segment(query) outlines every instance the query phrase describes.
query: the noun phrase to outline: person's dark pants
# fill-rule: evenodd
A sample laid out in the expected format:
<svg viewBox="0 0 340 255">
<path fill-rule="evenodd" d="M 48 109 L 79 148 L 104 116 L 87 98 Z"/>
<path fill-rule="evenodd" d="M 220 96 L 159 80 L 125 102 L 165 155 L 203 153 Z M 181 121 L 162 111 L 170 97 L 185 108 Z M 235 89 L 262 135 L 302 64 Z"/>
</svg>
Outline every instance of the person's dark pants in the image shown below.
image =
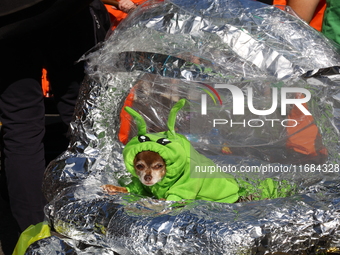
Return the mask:
<svg viewBox="0 0 340 255">
<path fill-rule="evenodd" d="M 41 56 L 40 52 L 34 49 L 30 50 L 25 47 L 26 46 L 14 44 L 16 47 L 9 49 L 5 52 L 1 48 L 1 56 L 5 56 L 6 62 L 1 64 L 0 77 L 1 92 L 0 97 L 0 118 L 2 123 L 3 141 L 4 146 L 2 158 L 5 168 L 11 208 L 14 217 L 22 230 L 32 224 L 40 222 L 44 219 L 43 208 L 45 201 L 41 191 L 42 179 L 45 166 L 43 140 L 45 131 L 44 128 L 44 104 L 41 86 L 38 81 L 41 79 L 41 65 L 38 63 Z"/>
<path fill-rule="evenodd" d="M 2 123 L 3 145 L 3 153 L 2 158 L 7 180 L 10 204 L 13 215 L 17 221 L 21 231 L 25 230 L 29 225 L 38 223 L 44 220 L 43 208 L 46 203 L 42 191 L 42 184 L 45 167 L 44 149 L 45 119 L 45 110 L 41 84 L 42 66 L 46 67 L 59 112 L 63 121 L 66 125 L 71 121 L 80 85 L 84 76 L 84 62 L 74 64 L 83 54 L 95 45 L 95 39 L 93 21 L 88 8 L 70 19 L 47 31 L 40 31 L 36 34 L 32 34 L 28 37 L 23 37 L 10 43 L 0 44 L 0 119 Z"/>
</svg>

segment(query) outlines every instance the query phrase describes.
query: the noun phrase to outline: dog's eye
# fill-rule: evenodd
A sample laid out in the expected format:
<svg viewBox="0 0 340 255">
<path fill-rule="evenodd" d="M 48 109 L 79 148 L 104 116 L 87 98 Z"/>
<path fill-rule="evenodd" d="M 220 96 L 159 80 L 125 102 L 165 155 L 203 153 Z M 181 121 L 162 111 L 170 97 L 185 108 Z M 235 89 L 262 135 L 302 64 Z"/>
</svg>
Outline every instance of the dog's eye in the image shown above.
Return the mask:
<svg viewBox="0 0 340 255">
<path fill-rule="evenodd" d="M 139 142 L 142 142 L 140 143 L 144 142 L 151 141 L 149 137 L 142 135 L 138 137 Z"/>
<path fill-rule="evenodd" d="M 163 168 L 163 165 L 162 164 L 158 164 L 154 166 L 154 169 L 158 170 L 159 169 Z"/>
<path fill-rule="evenodd" d="M 171 143 L 172 142 L 165 138 L 161 138 L 157 140 L 157 143 L 164 145 Z"/>
<path fill-rule="evenodd" d="M 142 170 L 144 169 L 144 165 L 142 164 L 137 164 L 136 167 L 136 169 L 141 171 Z"/>
</svg>

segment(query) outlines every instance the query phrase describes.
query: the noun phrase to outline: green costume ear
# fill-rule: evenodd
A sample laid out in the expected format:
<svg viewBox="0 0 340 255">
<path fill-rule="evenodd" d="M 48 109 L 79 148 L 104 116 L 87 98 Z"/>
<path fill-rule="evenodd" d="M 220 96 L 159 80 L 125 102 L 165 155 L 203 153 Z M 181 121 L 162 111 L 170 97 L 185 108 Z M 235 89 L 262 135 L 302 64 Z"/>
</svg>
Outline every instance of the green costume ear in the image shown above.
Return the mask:
<svg viewBox="0 0 340 255">
<path fill-rule="evenodd" d="M 136 123 L 138 130 L 138 135 L 145 135 L 147 131 L 146 124 L 146 123 L 143 117 L 137 112 L 131 108 L 127 106 L 124 109 L 133 117 L 136 122 Z"/>
<path fill-rule="evenodd" d="M 186 101 L 185 99 L 181 99 L 173 106 L 169 114 L 167 125 L 169 132 L 168 136 L 174 138 L 176 137 L 175 128 L 175 124 L 178 111 L 184 106 Z M 136 123 L 138 130 L 138 135 L 145 135 L 147 132 L 146 123 L 143 117 L 137 112 L 131 108 L 127 106 L 124 109 L 133 117 L 136 122 Z"/>
<path fill-rule="evenodd" d="M 177 114 L 180 109 L 182 109 L 186 102 L 186 99 L 182 98 L 184 99 L 180 99 L 172 108 L 169 114 L 167 125 L 169 132 L 168 137 L 173 138 L 177 137 L 176 136 L 175 129 L 175 125 Z"/>
</svg>

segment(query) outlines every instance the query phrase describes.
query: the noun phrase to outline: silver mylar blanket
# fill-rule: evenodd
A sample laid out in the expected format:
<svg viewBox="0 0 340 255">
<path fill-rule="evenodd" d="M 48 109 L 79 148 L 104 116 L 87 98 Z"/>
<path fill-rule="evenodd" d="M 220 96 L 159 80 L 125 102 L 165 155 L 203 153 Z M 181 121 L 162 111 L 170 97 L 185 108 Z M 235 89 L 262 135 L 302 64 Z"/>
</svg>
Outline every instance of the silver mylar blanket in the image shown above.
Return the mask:
<svg viewBox="0 0 340 255">
<path fill-rule="evenodd" d="M 339 83 L 339 69 L 340 57 L 335 46 L 322 35 L 294 16 L 286 11 L 254 1 L 238 0 L 185 0 L 155 1 L 143 3 L 122 22 L 99 49 L 87 56 L 87 76 L 83 84 L 71 128 L 72 139 L 68 150 L 51 162 L 45 173 L 44 192 L 50 202 L 46 207 L 46 217 L 57 232 L 65 236 L 64 240 L 54 237 L 41 240 L 30 247 L 27 254 L 66 254 L 70 249 L 76 254 L 261 254 L 273 252 L 299 254 L 303 251 L 309 254 L 340 248 L 339 215 L 340 210 L 339 163 L 340 92 Z M 287 183 L 293 188 L 283 198 L 230 204 L 201 201 L 185 201 L 181 202 L 161 201 L 132 194 L 124 195 L 109 195 L 102 192 L 100 185 L 129 183 L 130 177 L 126 172 L 122 156 L 123 143 L 120 135 L 125 132 L 128 138 L 136 134 L 136 128 L 132 122 L 131 129 L 121 128 L 120 112 L 129 92 L 133 102 L 132 107 L 141 113 L 146 120 L 150 132 L 165 131 L 168 113 L 173 104 L 181 98 L 187 98 L 193 111 L 184 110 L 178 113 L 176 132 L 185 134 L 197 150 L 212 158 L 216 163 L 237 168 L 264 165 L 285 169 L 271 172 L 233 172 L 235 176 L 254 183 L 255 190 L 257 181 L 269 177 L 279 181 L 278 189 L 282 190 Z M 254 90 L 253 104 L 256 109 L 267 109 L 270 88 L 295 87 L 308 89 L 313 95 L 307 106 L 321 137 L 315 144 L 328 150 L 325 158 L 317 158 L 287 151 L 287 134 L 285 126 L 277 125 L 256 129 L 250 125 L 240 128 L 225 127 L 217 137 L 227 144 L 216 143 L 211 132 L 211 124 L 198 113 L 202 93 L 208 93 L 211 86 L 222 83 L 234 85 L 245 91 L 249 86 Z M 208 112 L 214 112 L 214 119 L 226 119 L 233 101 L 221 92 L 221 105 L 210 92 Z M 233 153 L 221 153 L 221 146 L 227 146 Z M 282 121 L 289 118 L 275 113 L 274 117 Z M 252 113 L 246 112 L 244 118 L 256 119 Z M 313 138 L 308 138 L 301 142 L 302 147 Z M 196 116 L 200 122 L 191 122 Z"/>
</svg>

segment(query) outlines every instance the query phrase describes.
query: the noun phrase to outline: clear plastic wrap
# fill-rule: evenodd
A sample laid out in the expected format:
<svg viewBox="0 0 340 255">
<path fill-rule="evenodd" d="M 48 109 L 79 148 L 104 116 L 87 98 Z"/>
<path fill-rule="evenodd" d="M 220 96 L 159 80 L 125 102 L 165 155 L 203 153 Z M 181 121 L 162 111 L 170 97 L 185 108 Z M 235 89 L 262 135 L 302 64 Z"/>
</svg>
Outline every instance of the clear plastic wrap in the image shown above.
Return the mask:
<svg viewBox="0 0 340 255">
<path fill-rule="evenodd" d="M 262 254 L 272 252 L 298 254 L 303 251 L 312 254 L 332 248 L 339 248 L 339 157 L 340 95 L 338 66 L 340 58 L 334 45 L 319 33 L 297 18 L 277 8 L 254 1 L 237 0 L 229 1 L 189 1 L 148 1 L 131 13 L 107 39 L 100 49 L 87 56 L 87 78 L 84 80 L 71 129 L 72 140 L 67 151 L 51 162 L 45 172 L 44 193 L 50 202 L 46 209 L 46 215 L 50 223 L 59 233 L 88 246 L 98 247 L 122 254 Z M 269 177 L 278 181 L 278 190 L 285 190 L 287 183 L 294 188 L 285 194 L 285 198 L 230 204 L 201 201 L 185 201 L 181 202 L 161 201 L 136 195 L 106 195 L 99 186 L 103 184 L 128 184 L 131 176 L 125 170 L 122 154 L 125 142 L 137 134 L 134 122 L 122 111 L 123 105 L 129 105 L 145 118 L 149 132 L 165 131 L 170 108 L 181 98 L 186 98 L 188 103 L 177 115 L 176 132 L 186 136 L 197 151 L 214 160 L 217 165 L 232 167 L 231 174 L 256 186 L 259 181 Z M 282 95 L 282 88 L 306 89 L 312 97 L 304 106 L 312 115 L 307 117 L 290 104 L 283 115 L 280 103 L 269 115 L 256 115 L 249 107 L 248 96 L 253 99 L 252 104 L 256 110 L 271 109 L 274 94 Z M 245 94 L 244 113 L 237 116 L 232 93 L 221 85 L 233 86 Z M 296 119 L 298 123 L 294 129 L 287 128 L 290 119 Z M 299 92 L 286 94 L 291 99 L 301 98 Z M 205 97 L 207 115 L 202 114 Z M 253 95 L 248 94 L 251 87 Z"/>
</svg>

